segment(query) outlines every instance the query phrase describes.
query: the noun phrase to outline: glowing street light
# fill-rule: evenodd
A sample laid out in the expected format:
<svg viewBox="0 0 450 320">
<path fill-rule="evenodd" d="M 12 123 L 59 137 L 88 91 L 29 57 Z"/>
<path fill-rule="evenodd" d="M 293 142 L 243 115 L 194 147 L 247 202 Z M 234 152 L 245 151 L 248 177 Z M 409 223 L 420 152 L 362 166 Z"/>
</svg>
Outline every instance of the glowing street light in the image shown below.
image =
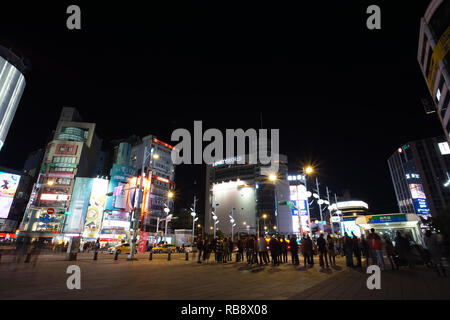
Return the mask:
<svg viewBox="0 0 450 320">
<path fill-rule="evenodd" d="M 313 169 L 311 166 L 307 166 L 309 167 L 306 167 L 305 172 L 306 174 L 310 174 L 313 173 L 314 170 Z"/>
<path fill-rule="evenodd" d="M 169 199 L 172 199 L 174 197 L 174 193 L 171 191 L 169 191 L 167 195 Z"/>
<path fill-rule="evenodd" d="M 270 179 L 268 180 L 273 182 L 277 180 L 277 176 L 274 174 L 270 174 L 268 178 Z"/>
</svg>

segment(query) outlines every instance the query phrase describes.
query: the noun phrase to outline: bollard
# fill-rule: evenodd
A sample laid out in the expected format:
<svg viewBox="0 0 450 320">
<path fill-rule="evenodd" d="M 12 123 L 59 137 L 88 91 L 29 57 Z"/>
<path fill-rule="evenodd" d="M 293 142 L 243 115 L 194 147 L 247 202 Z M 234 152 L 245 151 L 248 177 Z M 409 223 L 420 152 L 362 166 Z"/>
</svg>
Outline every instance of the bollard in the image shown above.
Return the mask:
<svg viewBox="0 0 450 320">
<path fill-rule="evenodd" d="M 185 255 L 186 256 L 185 259 L 187 262 L 189 259 L 189 254 L 187 251 Z"/>
<path fill-rule="evenodd" d="M 98 253 L 96 250 L 94 253 L 94 256 L 93 260 L 97 260 Z"/>
<path fill-rule="evenodd" d="M 149 258 L 149 260 L 152 260 L 152 251 L 150 251 Z"/>
<path fill-rule="evenodd" d="M 28 253 L 26 256 L 24 263 L 29 263 L 31 259 L 31 253 Z"/>
<path fill-rule="evenodd" d="M 171 253 L 169 250 L 168 255 L 168 261 L 172 260 L 171 259 Z"/>
<path fill-rule="evenodd" d="M 119 253 L 116 249 L 115 253 L 114 260 L 118 260 L 118 257 Z"/>
</svg>

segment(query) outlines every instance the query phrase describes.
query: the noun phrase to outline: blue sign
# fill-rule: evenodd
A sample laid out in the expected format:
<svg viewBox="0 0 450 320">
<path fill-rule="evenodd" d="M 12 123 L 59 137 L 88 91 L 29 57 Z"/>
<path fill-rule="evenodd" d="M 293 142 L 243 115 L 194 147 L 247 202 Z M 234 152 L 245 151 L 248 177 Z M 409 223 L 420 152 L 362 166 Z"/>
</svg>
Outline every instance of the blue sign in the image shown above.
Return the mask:
<svg viewBox="0 0 450 320">
<path fill-rule="evenodd" d="M 413 202 L 416 213 L 422 215 L 428 215 L 430 214 L 430 210 L 428 206 L 427 201 L 426 199 L 416 198 L 415 200 L 413 197 Z"/>
<path fill-rule="evenodd" d="M 294 202 L 295 207 L 296 208 L 292 209 L 292 216 L 298 216 L 298 206 L 300 206 L 300 212 L 301 216 L 307 216 L 308 214 L 307 209 L 307 205 L 306 200 L 298 200 L 300 201 L 295 200 L 291 202 Z"/>
</svg>

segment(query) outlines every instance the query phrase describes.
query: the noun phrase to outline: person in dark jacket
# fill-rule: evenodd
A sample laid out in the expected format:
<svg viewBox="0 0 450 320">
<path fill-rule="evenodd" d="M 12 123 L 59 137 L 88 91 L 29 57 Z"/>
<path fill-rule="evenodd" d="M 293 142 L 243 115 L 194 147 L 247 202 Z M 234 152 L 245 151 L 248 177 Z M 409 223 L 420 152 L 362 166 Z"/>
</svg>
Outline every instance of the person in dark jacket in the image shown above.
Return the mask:
<svg viewBox="0 0 450 320">
<path fill-rule="evenodd" d="M 284 236 L 280 237 L 279 237 L 278 241 L 279 241 L 281 252 L 280 262 L 283 263 L 287 263 L 288 260 L 287 255 L 287 243 L 284 237 Z"/>
<path fill-rule="evenodd" d="M 275 237 L 274 235 L 270 240 L 269 242 L 269 246 L 272 258 L 272 264 L 273 266 L 277 266 L 280 264 L 279 259 L 279 254 L 280 254 L 279 250 L 280 250 L 278 242 Z"/>
<path fill-rule="evenodd" d="M 312 242 L 308 234 L 306 237 L 305 235 L 301 242 L 302 248 L 302 253 L 304 257 L 304 265 L 306 269 L 306 263 L 311 266 L 312 252 Z"/>
<path fill-rule="evenodd" d="M 248 254 L 247 263 L 251 265 L 255 263 L 255 251 L 256 243 L 254 238 L 253 235 L 248 238 L 247 247 L 248 245 Z M 256 262 L 257 264 L 257 261 Z"/>
<path fill-rule="evenodd" d="M 238 239 L 237 244 L 238 251 L 237 254 L 237 260 L 238 262 L 243 261 L 244 257 L 243 255 L 244 249 L 244 241 L 240 239 Z"/>
<path fill-rule="evenodd" d="M 322 232 L 317 240 L 317 242 L 319 257 L 319 263 L 321 268 L 323 268 L 325 267 L 324 262 L 324 256 L 327 270 L 329 267 L 327 253 L 327 246 L 325 238 L 324 240 L 324 235 Z"/>
<path fill-rule="evenodd" d="M 370 253 L 370 249 L 368 241 L 366 240 L 364 235 L 362 235 L 361 238 L 361 247 L 362 255 L 364 256 L 366 263 L 366 267 L 370 266 L 369 265 Z"/>
<path fill-rule="evenodd" d="M 330 265 L 335 266 L 336 266 L 335 257 L 336 254 L 335 249 L 335 242 L 331 235 L 327 235 L 327 246 Z"/>
<path fill-rule="evenodd" d="M 293 235 L 290 239 L 290 244 L 292 260 L 293 265 L 299 265 L 298 249 L 298 245 L 297 240 L 295 235 Z"/>
<path fill-rule="evenodd" d="M 204 241 L 200 236 L 197 240 L 196 245 L 198 252 L 198 259 L 197 263 L 201 263 L 202 252 L 203 252 L 205 246 Z"/>
<path fill-rule="evenodd" d="M 406 238 L 402 236 L 400 232 L 397 231 L 395 241 L 395 249 L 399 257 L 400 263 L 407 265 L 411 268 L 412 266 L 412 262 L 410 250 L 409 242 Z"/>
<path fill-rule="evenodd" d="M 352 231 L 353 240 L 352 238 L 353 244 L 353 253 L 357 261 L 357 266 L 355 267 L 362 267 L 361 254 L 361 245 L 358 238 L 356 236 Z"/>
<path fill-rule="evenodd" d="M 346 266 L 349 267 L 354 267 L 353 260 L 353 255 L 352 257 L 353 251 L 353 242 L 346 232 L 345 231 L 344 238 L 344 243 L 343 245 L 344 251 L 346 258 Z"/>
</svg>

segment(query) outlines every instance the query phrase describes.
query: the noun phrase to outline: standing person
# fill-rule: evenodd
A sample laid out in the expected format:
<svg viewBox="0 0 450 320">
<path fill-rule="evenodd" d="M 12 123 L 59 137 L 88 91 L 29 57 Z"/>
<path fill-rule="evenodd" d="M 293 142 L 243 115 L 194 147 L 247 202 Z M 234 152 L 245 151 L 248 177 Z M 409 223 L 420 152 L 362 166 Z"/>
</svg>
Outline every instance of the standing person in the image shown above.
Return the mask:
<svg viewBox="0 0 450 320">
<path fill-rule="evenodd" d="M 221 240 L 219 239 L 217 239 L 216 244 L 216 250 L 217 258 L 216 262 L 221 263 L 223 260 L 223 244 Z"/>
<path fill-rule="evenodd" d="M 229 256 L 229 241 L 226 237 L 223 241 L 222 246 L 223 253 L 223 257 L 222 261 L 223 263 L 227 263 Z"/>
<path fill-rule="evenodd" d="M 248 264 L 249 262 L 250 253 L 249 246 L 249 236 L 247 236 L 244 241 L 244 247 L 246 254 L 246 260 Z"/>
<path fill-rule="evenodd" d="M 309 263 L 312 267 L 314 264 L 314 257 L 315 251 L 314 253 L 315 248 L 315 244 L 312 239 L 311 239 L 308 234 L 307 239 L 308 245 L 310 249 L 309 254 Z"/>
<path fill-rule="evenodd" d="M 295 235 L 293 235 L 290 240 L 291 253 L 292 257 L 292 261 L 293 265 L 299 265 L 298 249 L 298 245 L 297 240 Z"/>
<path fill-rule="evenodd" d="M 341 248 L 340 244 L 340 240 L 339 237 L 335 237 L 334 239 L 333 237 L 335 244 L 335 253 L 339 255 L 340 253 Z"/>
<path fill-rule="evenodd" d="M 234 247 L 234 240 L 231 238 L 230 237 L 228 244 L 229 244 L 228 259 L 230 261 L 232 261 L 232 255 Z"/>
<path fill-rule="evenodd" d="M 369 246 L 370 255 L 372 259 L 372 264 L 377 264 L 377 260 L 376 253 L 374 248 L 374 244 L 375 238 L 377 235 L 374 228 L 371 228 L 368 236 L 367 239 Z"/>
<path fill-rule="evenodd" d="M 258 238 L 257 246 L 258 248 L 258 252 L 261 266 L 263 264 L 263 260 L 266 265 L 267 265 L 269 261 L 268 262 L 267 244 L 264 238 L 265 237 L 262 237 Z"/>
<path fill-rule="evenodd" d="M 384 235 L 383 238 L 385 245 L 386 253 L 392 268 L 392 270 L 397 270 L 399 269 L 395 262 L 395 249 L 391 241 L 387 235 Z"/>
<path fill-rule="evenodd" d="M 253 236 L 252 234 L 249 238 L 247 243 L 248 247 L 248 259 L 247 257 L 248 264 L 252 265 L 255 261 L 255 248 L 256 244 Z"/>
<path fill-rule="evenodd" d="M 353 240 L 352 238 L 353 244 L 353 252 L 355 257 L 357 261 L 357 263 L 356 267 L 362 267 L 361 254 L 361 245 L 359 240 L 353 232 L 352 231 Z"/>
<path fill-rule="evenodd" d="M 308 236 L 304 236 L 301 242 L 302 249 L 302 253 L 304 258 L 304 265 L 306 269 L 307 265 L 305 264 L 311 265 L 311 259 L 310 259 L 312 248 L 311 242 L 309 240 L 309 234 Z"/>
<path fill-rule="evenodd" d="M 345 256 L 344 245 L 344 239 L 341 235 L 339 238 L 339 243 L 340 249 L 339 253 L 341 257 L 344 257 Z"/>
<path fill-rule="evenodd" d="M 319 257 L 319 264 L 321 268 L 324 268 L 325 267 L 324 262 L 324 256 L 327 270 L 329 267 L 327 254 L 328 254 L 327 250 L 327 246 L 326 241 L 324 238 L 324 234 L 322 232 L 317 240 L 317 242 Z"/>
<path fill-rule="evenodd" d="M 199 237 L 197 241 L 196 245 L 198 252 L 198 259 L 197 263 L 201 263 L 202 252 L 203 252 L 205 246 L 204 239 L 203 241 L 202 237 Z"/>
<path fill-rule="evenodd" d="M 287 263 L 287 243 L 284 237 L 284 236 L 280 237 L 279 236 L 279 241 L 281 249 L 281 262 L 283 263 Z"/>
<path fill-rule="evenodd" d="M 362 235 L 361 238 L 361 248 L 362 256 L 364 256 L 366 263 L 366 267 L 368 267 L 369 266 L 370 250 L 368 241 L 366 240 L 364 235 Z"/>
<path fill-rule="evenodd" d="M 442 273 L 442 276 L 447 277 L 446 271 L 442 263 L 441 259 L 442 257 L 440 245 L 438 240 L 436 236 L 432 234 L 431 230 L 427 230 L 425 233 L 424 240 L 425 245 L 427 248 L 431 256 L 433 262 L 433 266 L 436 267 L 437 272 L 440 277 Z"/>
<path fill-rule="evenodd" d="M 336 266 L 335 259 L 336 252 L 335 251 L 335 243 L 334 238 L 330 235 L 328 235 L 327 238 L 327 245 L 328 253 L 329 257 L 330 265 L 335 266 Z"/>
<path fill-rule="evenodd" d="M 272 258 L 272 265 L 274 266 L 278 266 L 279 264 L 279 259 L 278 255 L 279 255 L 278 249 L 279 251 L 279 246 L 274 234 L 270 240 L 269 242 L 269 246 Z"/>
<path fill-rule="evenodd" d="M 353 255 L 353 242 L 346 232 L 344 233 L 343 246 L 343 247 L 346 258 L 346 266 L 349 267 L 354 267 L 352 253 Z"/>
</svg>

